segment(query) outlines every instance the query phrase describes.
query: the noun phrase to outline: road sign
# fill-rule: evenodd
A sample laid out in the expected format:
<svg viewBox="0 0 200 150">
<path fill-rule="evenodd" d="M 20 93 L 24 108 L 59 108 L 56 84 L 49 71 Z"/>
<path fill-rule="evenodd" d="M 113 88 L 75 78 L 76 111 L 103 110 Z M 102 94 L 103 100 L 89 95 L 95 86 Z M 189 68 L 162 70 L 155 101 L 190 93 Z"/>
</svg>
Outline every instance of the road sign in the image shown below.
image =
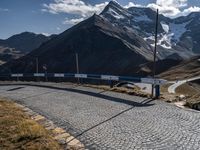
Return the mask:
<svg viewBox="0 0 200 150">
<path fill-rule="evenodd" d="M 64 74 L 54 74 L 54 77 L 64 77 Z"/>
<path fill-rule="evenodd" d="M 75 78 L 87 78 L 87 74 L 75 74 Z"/>
<path fill-rule="evenodd" d="M 11 77 L 23 77 L 23 74 L 11 74 Z"/>
<path fill-rule="evenodd" d="M 43 73 L 34 73 L 34 76 L 37 77 L 44 77 L 46 75 Z"/>
<path fill-rule="evenodd" d="M 144 83 L 150 84 L 161 85 L 166 83 L 167 81 L 168 80 L 160 79 L 146 78 L 141 78 L 141 82 Z"/>
<path fill-rule="evenodd" d="M 105 75 L 101 75 L 101 79 L 106 80 L 119 81 L 119 77 L 117 76 L 113 76 Z"/>
</svg>

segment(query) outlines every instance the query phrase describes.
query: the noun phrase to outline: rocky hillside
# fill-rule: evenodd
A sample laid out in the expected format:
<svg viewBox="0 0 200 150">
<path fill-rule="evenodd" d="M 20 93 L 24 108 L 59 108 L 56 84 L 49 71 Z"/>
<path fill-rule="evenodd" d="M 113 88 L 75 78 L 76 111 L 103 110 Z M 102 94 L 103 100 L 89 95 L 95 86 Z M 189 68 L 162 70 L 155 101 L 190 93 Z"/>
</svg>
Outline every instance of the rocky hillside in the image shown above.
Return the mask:
<svg viewBox="0 0 200 150">
<path fill-rule="evenodd" d="M 197 41 L 200 41 L 200 13 L 191 13 L 190 15 L 173 19 L 168 18 L 162 15 L 159 15 L 158 33 L 158 57 L 161 59 L 169 58 L 170 57 L 173 59 L 187 59 L 192 57 L 196 54 L 200 54 L 200 43 Z M 110 21 L 114 25 L 112 26 L 117 26 L 121 28 L 123 27 L 128 33 L 130 29 L 131 30 L 141 37 L 147 42 L 148 42 L 151 47 L 154 47 L 155 23 L 156 12 L 149 8 L 140 8 L 134 7 L 127 9 L 123 8 L 118 4 L 114 2 L 110 2 L 110 3 L 104 10 L 100 15 Z"/>
<path fill-rule="evenodd" d="M 161 75 L 160 73 L 160 77 L 171 80 L 182 79 L 190 78 L 200 76 L 200 56 L 198 56 L 186 61 L 184 61 L 178 65 L 169 69 L 170 70 L 164 71 Z"/>
<path fill-rule="evenodd" d="M 41 34 L 37 34 L 29 32 L 23 32 L 23 33 L 11 36 L 11 37 L 5 40 L 0 40 L 0 61 L 3 63 L 13 59 L 16 59 L 24 55 L 37 48 L 43 43 L 51 39 L 53 36 L 48 37 Z"/>
<path fill-rule="evenodd" d="M 42 72 L 42 66 L 46 64 L 48 72 L 76 72 L 75 53 L 78 53 L 79 57 L 80 73 L 99 73 L 122 74 L 126 73 L 130 75 L 134 74 L 140 68 L 139 65 L 149 62 L 152 58 L 152 51 L 145 40 L 138 36 L 132 32 L 128 34 L 122 29 L 113 26 L 110 22 L 103 18 L 97 15 L 95 15 L 90 18 L 84 21 L 59 35 L 55 38 L 43 44 L 37 49 L 25 56 L 16 61 L 5 64 L 7 65 L 5 66 L 11 68 L 12 72 L 35 72 L 35 58 L 37 57 L 39 60 L 40 72 Z M 125 41 L 120 40 L 122 37 L 126 37 Z"/>
</svg>

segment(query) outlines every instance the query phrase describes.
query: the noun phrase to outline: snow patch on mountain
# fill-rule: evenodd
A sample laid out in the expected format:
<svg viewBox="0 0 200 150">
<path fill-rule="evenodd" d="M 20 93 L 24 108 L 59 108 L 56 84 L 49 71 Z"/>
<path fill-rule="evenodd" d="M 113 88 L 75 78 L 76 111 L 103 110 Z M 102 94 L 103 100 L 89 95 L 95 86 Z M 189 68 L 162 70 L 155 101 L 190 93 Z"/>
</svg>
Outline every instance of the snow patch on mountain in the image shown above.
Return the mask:
<svg viewBox="0 0 200 150">
<path fill-rule="evenodd" d="M 161 25 L 164 31 L 167 33 L 169 32 L 169 25 L 164 22 L 161 22 Z"/>
<path fill-rule="evenodd" d="M 162 46 L 163 48 L 170 49 L 172 48 L 172 45 L 171 40 L 172 34 L 161 34 L 160 37 L 161 37 L 159 41 L 158 40 L 158 45 Z"/>
<path fill-rule="evenodd" d="M 163 34 L 158 35 L 158 40 L 157 45 L 158 45 L 162 47 L 167 49 L 171 49 L 172 47 L 171 39 L 172 35 L 173 34 L 165 34 L 161 33 Z M 155 40 L 155 37 L 154 36 L 150 36 L 146 38 L 144 38 L 145 41 L 149 41 L 151 46 L 154 47 L 155 47 L 155 42 L 154 44 Z"/>
<path fill-rule="evenodd" d="M 145 41 L 150 40 L 155 40 L 155 37 L 153 36 L 148 36 L 150 37 L 145 37 L 144 39 Z"/>
<path fill-rule="evenodd" d="M 188 22 L 182 23 L 180 24 L 176 23 L 172 22 L 174 23 L 169 23 L 169 26 L 167 23 L 163 22 L 161 22 L 161 25 L 164 31 L 164 33 L 159 34 L 158 37 L 158 42 L 157 44 L 162 47 L 166 49 L 171 49 L 173 45 L 176 45 L 180 40 L 180 39 L 185 32 L 189 31 L 189 29 L 188 31 L 186 27 L 190 22 L 189 20 Z M 144 38 L 144 40 L 149 41 L 152 46 L 155 46 L 151 43 L 155 42 L 154 38 L 153 36 L 149 36 L 149 37 Z"/>
<path fill-rule="evenodd" d="M 144 15 L 140 16 L 134 17 L 134 21 L 139 22 L 151 22 L 152 21 L 147 15 Z"/>
<path fill-rule="evenodd" d="M 170 28 L 170 31 L 172 34 L 173 41 L 174 39 L 177 43 L 178 42 L 183 34 L 187 31 L 186 26 L 190 21 L 183 23 L 180 24 L 172 23 L 169 24 Z"/>
<path fill-rule="evenodd" d="M 117 19 L 124 19 L 124 16 L 123 16 L 119 14 L 114 10 L 110 8 L 109 8 L 108 12 L 114 17 Z"/>
<path fill-rule="evenodd" d="M 134 25 L 133 26 L 132 25 L 133 29 L 141 30 L 142 29 L 138 26 Z"/>
</svg>

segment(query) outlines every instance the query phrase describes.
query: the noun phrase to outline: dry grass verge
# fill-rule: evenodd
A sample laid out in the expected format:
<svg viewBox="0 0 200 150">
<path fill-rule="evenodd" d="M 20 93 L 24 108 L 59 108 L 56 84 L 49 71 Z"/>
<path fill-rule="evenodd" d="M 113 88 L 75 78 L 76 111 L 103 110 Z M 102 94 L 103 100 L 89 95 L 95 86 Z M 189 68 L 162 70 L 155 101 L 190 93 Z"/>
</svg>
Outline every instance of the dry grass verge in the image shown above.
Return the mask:
<svg viewBox="0 0 200 150">
<path fill-rule="evenodd" d="M 198 109 L 199 111 L 200 101 L 200 93 L 197 94 L 187 99 L 186 104 L 186 106 L 190 107 L 188 108 Z M 195 107 L 198 106 L 198 108 Z"/>
<path fill-rule="evenodd" d="M 182 85 L 178 87 L 177 86 L 176 93 L 181 94 L 183 94 L 187 96 L 191 96 L 195 95 L 199 93 L 199 91 L 198 91 L 191 85 L 189 84 L 191 83 L 186 83 Z"/>
<path fill-rule="evenodd" d="M 186 105 L 184 105 L 190 108 L 197 109 L 196 106 L 200 104 L 200 93 L 198 88 L 196 88 L 194 84 L 189 82 L 190 83 L 186 83 L 177 88 L 176 91 L 178 94 L 182 94 L 186 96 Z M 199 111 L 199 108 L 198 109 Z"/>
<path fill-rule="evenodd" d="M 168 93 L 168 90 L 169 86 L 173 85 L 170 83 L 166 83 L 168 84 L 161 85 L 161 93 Z"/>
<path fill-rule="evenodd" d="M 2 99 L 0 99 L 0 149 L 3 150 L 18 150 L 16 149 L 25 150 L 58 150 L 62 149 L 58 143 L 51 137 L 51 133 L 45 129 L 35 121 L 30 119 L 22 110 L 15 105 L 15 103 Z"/>
<path fill-rule="evenodd" d="M 135 88 L 127 89 L 129 88 L 121 87 L 116 87 L 110 88 L 110 86 L 102 85 L 82 85 L 86 87 L 90 87 L 103 90 L 106 91 L 111 91 L 115 92 L 128 94 L 131 95 L 143 97 L 147 97 L 150 98 L 151 96 L 150 94 L 142 92 L 141 90 L 140 92 L 140 88 L 136 86 Z"/>
</svg>

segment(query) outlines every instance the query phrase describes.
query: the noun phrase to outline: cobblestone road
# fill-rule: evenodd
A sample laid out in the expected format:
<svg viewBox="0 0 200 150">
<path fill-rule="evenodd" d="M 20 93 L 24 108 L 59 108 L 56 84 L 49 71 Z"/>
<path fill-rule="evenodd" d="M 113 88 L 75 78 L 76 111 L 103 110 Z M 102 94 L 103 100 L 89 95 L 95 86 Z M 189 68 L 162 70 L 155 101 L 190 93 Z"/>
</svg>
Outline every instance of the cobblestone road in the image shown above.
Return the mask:
<svg viewBox="0 0 200 150">
<path fill-rule="evenodd" d="M 158 149 L 163 150 L 167 149 L 172 150 L 185 149 L 200 149 L 200 113 L 190 110 L 184 110 L 160 101 L 152 101 L 148 99 L 110 92 L 78 86 L 70 85 L 59 85 L 58 83 L 57 88 L 49 88 L 24 85 L 0 86 L 0 96 L 10 98 L 16 100 L 16 101 L 25 105 L 55 122 L 55 124 L 64 128 L 70 133 L 77 137 L 81 141 L 85 144 L 88 149 L 116 149 L 120 150 L 141 149 Z"/>
</svg>

